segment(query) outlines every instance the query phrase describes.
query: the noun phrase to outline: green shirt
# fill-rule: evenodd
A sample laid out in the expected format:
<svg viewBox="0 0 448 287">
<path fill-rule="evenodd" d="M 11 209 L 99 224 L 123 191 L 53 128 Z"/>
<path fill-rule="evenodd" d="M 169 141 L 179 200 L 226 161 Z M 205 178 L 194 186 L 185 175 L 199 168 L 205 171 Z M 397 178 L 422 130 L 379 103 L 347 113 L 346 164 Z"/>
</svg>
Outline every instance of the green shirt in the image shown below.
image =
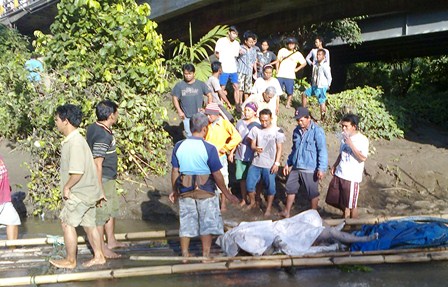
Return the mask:
<svg viewBox="0 0 448 287">
<path fill-rule="evenodd" d="M 81 180 L 71 188 L 71 193 L 84 202 L 88 204 L 95 204 L 101 197 L 101 191 L 99 185 L 96 169 L 91 151 L 84 137 L 80 134 L 78 130 L 75 130 L 66 137 L 62 142 L 60 168 L 61 186 L 61 190 L 63 193 L 63 188 L 69 178 L 70 174 L 82 174 Z"/>
</svg>

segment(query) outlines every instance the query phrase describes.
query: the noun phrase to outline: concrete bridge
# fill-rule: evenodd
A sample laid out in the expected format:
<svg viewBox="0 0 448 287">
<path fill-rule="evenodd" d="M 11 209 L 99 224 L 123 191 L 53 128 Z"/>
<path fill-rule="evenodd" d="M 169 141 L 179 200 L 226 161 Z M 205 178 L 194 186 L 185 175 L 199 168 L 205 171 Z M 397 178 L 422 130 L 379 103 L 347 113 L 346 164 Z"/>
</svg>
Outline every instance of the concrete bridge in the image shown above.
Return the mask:
<svg viewBox="0 0 448 287">
<path fill-rule="evenodd" d="M 360 22 L 362 32 L 363 44 L 353 48 L 336 39 L 328 44 L 332 52 L 332 64 L 344 64 L 352 62 L 442 54 L 446 54 L 448 45 L 448 0 L 382 0 L 370 1 L 348 0 L 225 0 L 140 0 L 150 4 L 152 9 L 151 18 L 159 24 L 158 31 L 167 39 L 186 39 L 188 35 L 188 26 L 191 21 L 194 36 L 199 37 L 218 24 L 237 25 L 241 31 L 249 29 L 256 32 L 260 37 L 273 36 L 294 30 L 301 25 L 362 15 L 369 16 Z M 34 30 L 38 29 L 48 32 L 48 28 L 57 12 L 56 6 L 57 0 L 0 0 L 4 3 L 19 3 L 21 7 L 13 7 L 0 15 L 0 22 L 7 25 L 14 25 L 24 34 L 32 35 Z"/>
</svg>

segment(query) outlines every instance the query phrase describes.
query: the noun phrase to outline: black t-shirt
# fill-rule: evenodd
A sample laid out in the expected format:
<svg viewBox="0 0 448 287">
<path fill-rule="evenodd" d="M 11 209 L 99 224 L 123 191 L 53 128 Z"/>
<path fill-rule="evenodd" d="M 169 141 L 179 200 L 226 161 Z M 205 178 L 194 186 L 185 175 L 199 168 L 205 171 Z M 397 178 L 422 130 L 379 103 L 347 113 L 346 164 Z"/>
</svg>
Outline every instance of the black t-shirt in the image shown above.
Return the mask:
<svg viewBox="0 0 448 287">
<path fill-rule="evenodd" d="M 102 166 L 102 179 L 115 179 L 117 176 L 117 159 L 116 146 L 115 139 L 111 130 L 103 124 L 97 122 L 90 125 L 87 129 L 87 135 L 86 133 L 87 142 L 92 152 L 94 158 L 100 157 L 104 158 Z"/>
</svg>

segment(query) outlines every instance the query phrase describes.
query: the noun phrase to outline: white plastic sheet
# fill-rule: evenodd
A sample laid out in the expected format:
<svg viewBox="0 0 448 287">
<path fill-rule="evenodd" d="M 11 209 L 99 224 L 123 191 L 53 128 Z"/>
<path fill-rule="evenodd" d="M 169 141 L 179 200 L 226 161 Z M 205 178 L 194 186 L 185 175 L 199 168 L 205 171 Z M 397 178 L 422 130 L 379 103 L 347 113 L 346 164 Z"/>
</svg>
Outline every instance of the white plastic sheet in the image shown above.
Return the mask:
<svg viewBox="0 0 448 287">
<path fill-rule="evenodd" d="M 274 222 L 268 221 L 244 222 L 217 238 L 217 243 L 228 256 L 236 256 L 241 249 L 253 255 L 260 256 L 274 244 L 280 247 L 280 251 L 288 255 L 300 255 L 318 252 L 336 250 L 338 245 L 326 246 L 312 246 L 325 227 L 323 227 L 321 218 L 316 210 L 308 210 L 288 219 L 284 219 Z"/>
</svg>

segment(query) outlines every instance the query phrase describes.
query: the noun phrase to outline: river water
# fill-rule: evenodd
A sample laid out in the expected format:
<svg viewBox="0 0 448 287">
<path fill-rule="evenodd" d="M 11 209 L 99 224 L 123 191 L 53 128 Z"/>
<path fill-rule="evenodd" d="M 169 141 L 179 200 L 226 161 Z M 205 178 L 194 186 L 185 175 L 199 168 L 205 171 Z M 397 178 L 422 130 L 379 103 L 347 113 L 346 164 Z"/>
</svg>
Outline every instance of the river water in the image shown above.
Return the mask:
<svg viewBox="0 0 448 287">
<path fill-rule="evenodd" d="M 368 270 L 361 271 L 357 270 L 345 270 L 337 267 L 307 268 L 298 268 L 294 270 L 274 269 L 266 269 L 220 272 L 207 272 L 196 274 L 163 275 L 128 278 L 111 280 L 99 280 L 95 281 L 58 284 L 39 285 L 39 286 L 96 287 L 137 287 L 141 286 L 162 287 L 184 287 L 191 286 L 198 287 L 245 286 L 275 286 L 290 287 L 305 286 L 309 287 L 320 286 L 356 287 L 385 286 L 407 286 L 411 287 L 434 286 L 448 286 L 448 262 L 429 263 L 393 264 L 370 265 Z M 43 236 L 48 234 L 61 235 L 62 231 L 57 221 L 43 221 L 31 218 L 24 222 L 20 230 L 21 238 Z M 121 233 L 152 230 L 175 229 L 176 226 L 157 225 L 139 220 L 118 220 L 116 232 Z M 24 276 L 24 274 L 16 274 L 13 270 L 0 273 L 0 277 Z M 46 266 L 40 270 L 33 270 L 34 275 L 44 274 L 50 267 Z M 4 239 L 4 228 L 0 232 L 0 238 Z"/>
</svg>

